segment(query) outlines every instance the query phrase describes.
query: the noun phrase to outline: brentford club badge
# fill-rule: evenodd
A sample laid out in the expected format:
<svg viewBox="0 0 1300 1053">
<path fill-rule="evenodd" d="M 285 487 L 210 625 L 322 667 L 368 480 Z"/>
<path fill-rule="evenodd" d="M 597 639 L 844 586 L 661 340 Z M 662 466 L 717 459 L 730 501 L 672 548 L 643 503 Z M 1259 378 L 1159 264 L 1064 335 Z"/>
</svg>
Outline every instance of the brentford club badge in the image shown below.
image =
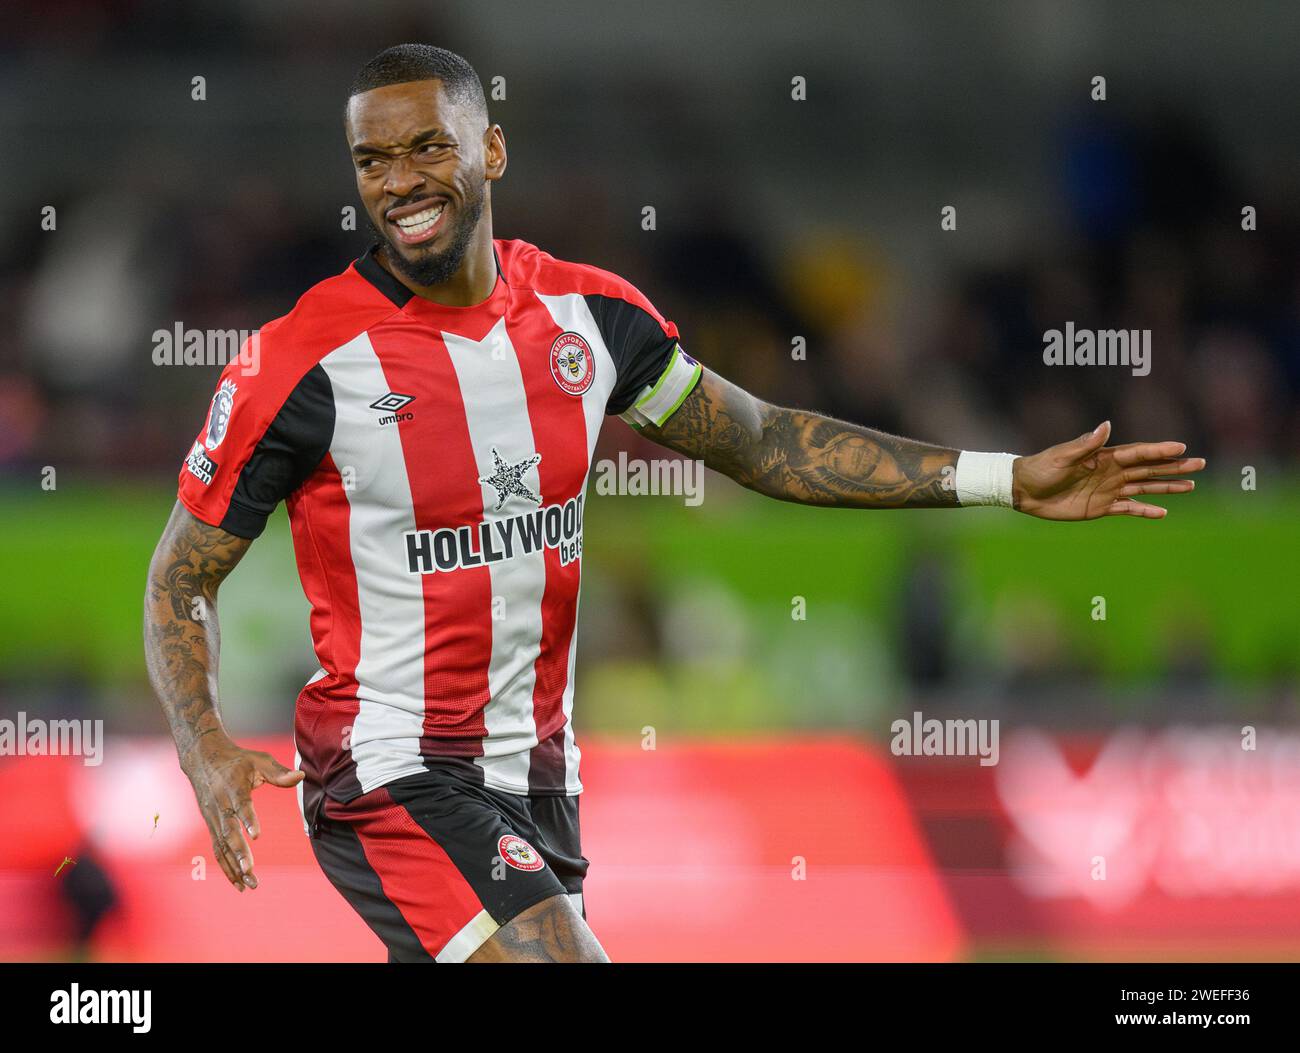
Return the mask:
<svg viewBox="0 0 1300 1053">
<path fill-rule="evenodd" d="M 594 359 L 589 344 L 580 334 L 565 331 L 554 340 L 550 354 L 550 366 L 552 375 L 560 389 L 572 396 L 582 396 L 591 386 L 594 379 Z"/>
<path fill-rule="evenodd" d="M 544 863 L 541 857 L 528 842 L 513 834 L 501 836 L 498 843 L 498 854 L 503 861 L 514 868 L 524 871 L 535 871 L 541 869 Z"/>
</svg>

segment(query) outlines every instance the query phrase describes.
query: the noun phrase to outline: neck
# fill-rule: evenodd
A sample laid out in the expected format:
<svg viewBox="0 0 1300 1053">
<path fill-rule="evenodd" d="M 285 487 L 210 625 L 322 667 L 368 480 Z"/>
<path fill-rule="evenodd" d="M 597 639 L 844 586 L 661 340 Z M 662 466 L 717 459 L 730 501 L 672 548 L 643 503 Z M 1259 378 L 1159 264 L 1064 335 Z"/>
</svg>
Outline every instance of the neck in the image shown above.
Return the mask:
<svg viewBox="0 0 1300 1053">
<path fill-rule="evenodd" d="M 496 286 L 497 266 L 493 244 L 490 218 L 486 209 L 459 269 L 445 282 L 432 285 L 421 285 L 413 281 L 391 262 L 387 245 L 382 244 L 376 255 L 378 262 L 402 284 L 418 296 L 443 306 L 460 307 L 474 306 L 488 299 Z"/>
</svg>

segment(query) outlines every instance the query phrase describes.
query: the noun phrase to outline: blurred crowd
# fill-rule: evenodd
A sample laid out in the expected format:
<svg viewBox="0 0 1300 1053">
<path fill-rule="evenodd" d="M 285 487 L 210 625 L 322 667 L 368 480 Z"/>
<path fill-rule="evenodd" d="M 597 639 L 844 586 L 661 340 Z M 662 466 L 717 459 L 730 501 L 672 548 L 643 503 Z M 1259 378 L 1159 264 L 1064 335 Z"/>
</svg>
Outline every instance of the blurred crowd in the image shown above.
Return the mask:
<svg viewBox="0 0 1300 1053">
<path fill-rule="evenodd" d="M 945 444 L 1030 450 L 1062 440 L 1110 416 L 1118 439 L 1179 437 L 1220 466 L 1295 464 L 1300 455 L 1300 228 L 1284 202 L 1254 195 L 1188 124 L 1119 130 L 1088 125 L 1074 129 L 1060 152 L 1060 205 L 1070 236 L 1025 241 L 1013 263 L 937 265 L 937 280 L 915 277 L 869 231 L 845 229 L 794 237 L 790 244 L 761 242 L 724 200 L 703 200 L 689 224 L 673 223 L 646 238 L 632 216 L 615 222 L 599 200 L 581 229 L 556 219 L 497 224 L 497 236 L 533 240 L 555 255 L 622 270 L 679 326 L 686 346 L 706 364 L 765 397 Z M 28 200 L 27 220 L 4 245 L 0 284 L 9 337 L 0 368 L 0 465 L 14 472 L 50 464 L 129 473 L 174 468 L 200 421 L 217 368 L 158 367 L 150 358 L 157 328 L 250 329 L 287 311 L 302 292 L 365 250 L 366 235 L 338 230 L 333 216 L 301 208 L 290 191 L 264 175 L 233 175 L 224 200 L 191 200 L 182 181 L 138 188 L 129 181 L 72 189 L 56 200 L 57 236 L 39 230 L 40 198 Z M 1047 366 L 1042 361 L 1043 333 L 1068 321 L 1082 327 L 1152 330 L 1152 370 L 1143 377 L 1121 367 Z M 530 185 L 522 180 L 498 186 L 508 216 L 529 216 Z M 1243 231 L 1241 208 L 1253 202 L 1260 229 Z M 340 150 L 314 163 L 345 165 Z"/>
</svg>

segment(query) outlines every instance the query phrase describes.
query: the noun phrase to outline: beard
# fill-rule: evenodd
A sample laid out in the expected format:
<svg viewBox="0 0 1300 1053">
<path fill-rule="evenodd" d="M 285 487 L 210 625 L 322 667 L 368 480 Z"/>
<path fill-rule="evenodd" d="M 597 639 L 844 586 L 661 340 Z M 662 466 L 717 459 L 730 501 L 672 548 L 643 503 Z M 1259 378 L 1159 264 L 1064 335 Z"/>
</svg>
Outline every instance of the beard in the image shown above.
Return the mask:
<svg viewBox="0 0 1300 1053">
<path fill-rule="evenodd" d="M 386 248 L 388 261 L 409 281 L 420 286 L 436 286 L 449 281 L 459 270 L 475 234 L 485 203 L 485 184 L 480 184 L 474 196 L 465 200 L 463 206 L 454 209 L 454 225 L 450 232 L 450 243 L 443 251 L 436 252 L 424 247 L 417 247 L 418 256 L 413 259 L 403 254 L 403 246 L 368 218 L 371 231 Z"/>
</svg>

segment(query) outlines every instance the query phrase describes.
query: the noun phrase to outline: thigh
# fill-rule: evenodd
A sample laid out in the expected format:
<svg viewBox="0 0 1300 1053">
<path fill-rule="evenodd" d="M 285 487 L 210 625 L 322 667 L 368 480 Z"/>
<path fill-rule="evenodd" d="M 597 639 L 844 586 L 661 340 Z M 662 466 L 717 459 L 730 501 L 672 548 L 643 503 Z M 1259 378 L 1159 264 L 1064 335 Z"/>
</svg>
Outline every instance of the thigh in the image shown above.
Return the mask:
<svg viewBox="0 0 1300 1053">
<path fill-rule="evenodd" d="M 475 963 L 601 963 L 610 961 L 599 942 L 567 894 L 561 894 L 540 902 L 517 916 L 492 935 L 467 961 Z"/>
</svg>

